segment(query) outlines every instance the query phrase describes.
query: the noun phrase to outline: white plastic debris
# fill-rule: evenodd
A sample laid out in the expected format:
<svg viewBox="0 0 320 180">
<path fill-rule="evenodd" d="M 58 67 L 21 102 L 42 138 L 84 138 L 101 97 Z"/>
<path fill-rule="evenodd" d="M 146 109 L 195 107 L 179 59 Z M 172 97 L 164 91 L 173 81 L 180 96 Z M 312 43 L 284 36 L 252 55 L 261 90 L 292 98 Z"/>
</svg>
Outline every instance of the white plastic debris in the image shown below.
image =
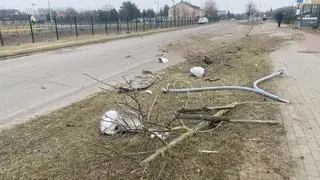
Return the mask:
<svg viewBox="0 0 320 180">
<path fill-rule="evenodd" d="M 203 77 L 204 76 L 206 72 L 204 68 L 200 67 L 195 67 L 191 69 L 190 70 L 190 71 L 194 76 L 199 77 Z"/>
<path fill-rule="evenodd" d="M 154 132 L 154 134 L 151 134 L 150 137 L 152 139 L 154 139 L 156 136 L 161 139 L 164 140 L 168 138 L 170 134 L 168 133 L 170 132 L 164 132 L 160 133 L 158 132 Z"/>
<path fill-rule="evenodd" d="M 118 131 L 118 122 L 120 122 L 120 118 L 118 112 L 113 110 L 109 111 L 107 111 L 103 116 L 100 125 L 100 130 L 102 134 L 107 134 L 112 135 L 117 133 Z"/>
<path fill-rule="evenodd" d="M 135 112 L 129 110 L 125 110 L 119 109 L 118 111 L 114 110 L 110 110 L 105 113 L 102 118 L 100 125 L 100 130 L 102 134 L 114 135 L 115 134 L 121 132 L 137 132 L 137 130 L 139 130 L 143 128 L 143 126 L 140 120 L 140 116 Z"/>
<path fill-rule="evenodd" d="M 151 95 L 154 93 L 150 90 L 146 90 L 145 92 Z"/>
<path fill-rule="evenodd" d="M 168 59 L 161 57 L 159 59 L 160 63 L 168 63 L 170 61 Z"/>
</svg>

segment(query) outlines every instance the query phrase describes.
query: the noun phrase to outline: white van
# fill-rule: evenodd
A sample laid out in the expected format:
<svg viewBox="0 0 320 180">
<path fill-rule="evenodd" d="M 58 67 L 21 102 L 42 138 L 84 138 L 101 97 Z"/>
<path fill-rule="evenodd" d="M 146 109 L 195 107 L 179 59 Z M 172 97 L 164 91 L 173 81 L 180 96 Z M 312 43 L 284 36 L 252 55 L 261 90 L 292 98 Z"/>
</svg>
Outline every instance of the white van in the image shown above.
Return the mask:
<svg viewBox="0 0 320 180">
<path fill-rule="evenodd" d="M 208 18 L 204 17 L 203 17 L 198 20 L 198 24 L 208 24 L 209 22 Z"/>
</svg>

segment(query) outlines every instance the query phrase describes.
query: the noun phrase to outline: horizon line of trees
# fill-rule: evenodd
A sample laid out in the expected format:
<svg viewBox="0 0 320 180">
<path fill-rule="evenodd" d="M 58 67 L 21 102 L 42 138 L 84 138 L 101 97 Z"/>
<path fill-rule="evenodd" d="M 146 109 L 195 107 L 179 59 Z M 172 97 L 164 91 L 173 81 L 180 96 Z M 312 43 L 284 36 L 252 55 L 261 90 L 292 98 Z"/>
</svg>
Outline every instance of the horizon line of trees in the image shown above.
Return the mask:
<svg viewBox="0 0 320 180">
<path fill-rule="evenodd" d="M 110 5 L 106 5 L 96 10 L 88 10 L 78 11 L 74 8 L 70 7 L 57 9 L 52 9 L 52 17 L 56 17 L 61 21 L 73 21 L 75 16 L 80 21 L 90 21 L 92 15 L 95 21 L 117 21 L 118 19 L 131 21 L 137 18 L 145 17 L 146 18 L 153 18 L 157 16 L 167 17 L 169 15 L 169 11 L 170 7 L 166 5 L 161 8 L 159 12 L 156 12 L 152 9 L 139 9 L 136 4 L 130 1 L 124 1 L 118 10 Z M 272 17 L 274 17 L 274 12 L 286 10 L 288 15 L 290 14 L 290 20 L 292 19 L 291 16 L 294 12 L 294 8 L 290 7 L 275 9 L 274 11 L 266 12 L 259 11 L 253 1 L 249 0 L 246 6 L 246 13 L 234 14 L 229 11 L 225 14 L 220 16 L 221 19 L 243 19 L 251 17 L 258 17 L 264 14 L 271 14 Z M 215 0 L 206 0 L 204 8 L 204 16 L 209 17 L 218 17 L 218 9 Z M 36 17 L 40 20 L 45 21 L 51 21 L 50 13 L 49 9 L 43 8 L 39 8 L 34 13 Z"/>
<path fill-rule="evenodd" d="M 91 16 L 98 21 L 117 21 L 118 19 L 127 20 L 131 21 L 139 17 L 152 18 L 159 16 L 167 17 L 169 12 L 169 6 L 167 5 L 160 9 L 160 12 L 156 13 L 153 9 L 139 9 L 136 4 L 129 1 L 124 1 L 118 10 L 110 5 L 106 5 L 99 9 L 95 10 L 88 10 L 78 11 L 74 8 L 71 7 L 58 9 L 52 9 L 51 12 L 52 17 L 56 17 L 60 20 L 71 21 L 76 17 L 81 20 L 90 20 Z M 34 12 L 36 17 L 43 21 L 47 21 L 51 20 L 50 14 L 50 10 L 46 8 L 39 8 Z"/>
<path fill-rule="evenodd" d="M 68 21 L 72 20 L 76 17 L 81 20 L 87 20 L 91 18 L 91 16 L 98 21 L 117 21 L 119 17 L 119 19 L 124 20 L 128 20 L 130 21 L 140 17 L 153 18 L 157 16 L 168 17 L 170 8 L 167 4 L 162 7 L 159 12 L 156 12 L 152 9 L 139 9 L 136 4 L 128 0 L 123 2 L 118 10 L 110 5 L 106 5 L 99 9 L 95 10 L 90 10 L 78 11 L 74 8 L 70 7 L 58 9 L 52 9 L 51 11 L 52 17 L 56 17 L 62 20 Z M 216 4 L 214 0 L 206 0 L 205 5 L 204 11 L 204 15 L 208 17 L 217 16 L 217 12 L 218 10 Z M 50 14 L 50 10 L 45 8 L 39 8 L 34 13 L 40 20 L 47 21 L 51 20 Z"/>
</svg>

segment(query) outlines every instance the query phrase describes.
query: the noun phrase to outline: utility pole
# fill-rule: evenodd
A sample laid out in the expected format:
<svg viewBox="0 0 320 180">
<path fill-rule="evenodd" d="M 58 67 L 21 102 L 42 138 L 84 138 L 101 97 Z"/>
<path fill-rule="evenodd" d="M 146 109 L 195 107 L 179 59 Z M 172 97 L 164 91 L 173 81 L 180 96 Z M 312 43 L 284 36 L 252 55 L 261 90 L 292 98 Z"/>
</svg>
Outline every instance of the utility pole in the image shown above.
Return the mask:
<svg viewBox="0 0 320 180">
<path fill-rule="evenodd" d="M 48 4 L 49 12 L 51 23 L 53 23 L 52 12 L 50 2 L 50 0 L 48 0 Z"/>
</svg>

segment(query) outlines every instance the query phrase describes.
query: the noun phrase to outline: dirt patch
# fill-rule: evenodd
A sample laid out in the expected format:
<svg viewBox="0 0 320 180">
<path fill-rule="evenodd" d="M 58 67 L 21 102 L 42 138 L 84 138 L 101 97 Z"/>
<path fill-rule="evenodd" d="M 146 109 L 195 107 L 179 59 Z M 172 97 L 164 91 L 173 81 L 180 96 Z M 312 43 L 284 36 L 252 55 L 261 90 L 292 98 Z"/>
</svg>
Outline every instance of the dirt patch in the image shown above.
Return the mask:
<svg viewBox="0 0 320 180">
<path fill-rule="evenodd" d="M 153 141 L 146 147 L 149 138 L 143 134 L 127 134 L 111 136 L 103 136 L 99 134 L 99 125 L 101 116 L 105 110 L 112 107 L 117 102 L 124 100 L 122 95 L 112 91 L 99 93 L 82 101 L 48 115 L 40 117 L 17 127 L 0 133 L 0 177 L 6 178 L 45 179 L 179 179 L 256 179 L 263 176 L 267 179 L 285 179 L 291 177 L 291 167 L 290 160 L 284 139 L 285 135 L 282 125 L 272 126 L 268 125 L 232 124 L 223 123 L 217 130 L 210 133 L 199 133 L 178 145 L 162 156 L 153 161 L 147 167 L 142 167 L 138 164 L 149 155 L 141 155 L 129 156 L 128 153 L 153 151 L 163 145 L 159 142 Z M 271 120 L 277 120 L 279 109 L 278 104 L 269 102 L 257 95 L 240 92 L 207 92 L 191 94 L 162 94 L 161 89 L 165 87 L 196 87 L 218 85 L 234 85 L 251 86 L 254 80 L 265 76 L 271 73 L 272 69 L 267 55 L 284 41 L 279 38 L 272 38 L 264 36 L 249 36 L 235 42 L 216 43 L 204 36 L 187 39 L 188 43 L 182 41 L 171 44 L 170 50 L 184 51 L 188 61 L 166 69 L 161 77 L 150 89 L 154 94 L 139 93 L 138 99 L 142 104 L 142 111 L 147 113 L 156 94 L 160 95 L 151 116 L 153 122 L 165 125 L 171 120 L 182 106 L 193 107 L 226 105 L 236 101 L 250 103 L 237 107 L 227 115 L 233 118 Z M 189 76 L 189 69 L 194 66 L 204 66 L 208 71 L 206 77 L 200 79 Z M 276 84 L 272 81 L 263 84 L 265 89 L 274 92 Z M 204 55 L 214 58 L 213 63 L 209 65 L 203 62 Z M 199 150 L 216 151 L 216 154 L 199 153 Z M 220 79 L 211 83 L 205 79 Z M 191 127 L 195 122 L 184 122 Z M 179 135 L 172 134 L 169 140 Z"/>
</svg>

